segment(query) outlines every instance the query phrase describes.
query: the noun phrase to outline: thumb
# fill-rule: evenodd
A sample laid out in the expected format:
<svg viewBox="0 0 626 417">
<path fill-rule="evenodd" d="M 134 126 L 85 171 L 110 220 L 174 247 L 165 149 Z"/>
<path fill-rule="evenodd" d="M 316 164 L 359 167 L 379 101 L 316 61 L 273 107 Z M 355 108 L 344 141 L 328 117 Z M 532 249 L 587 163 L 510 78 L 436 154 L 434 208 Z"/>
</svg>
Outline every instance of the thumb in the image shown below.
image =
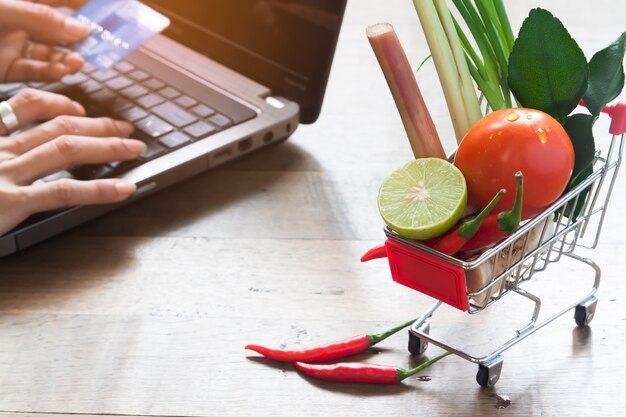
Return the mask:
<svg viewBox="0 0 626 417">
<path fill-rule="evenodd" d="M 23 1 L 4 1 L 0 3 L 0 26 L 22 30 L 28 33 L 31 40 L 52 45 L 77 42 L 85 38 L 90 32 L 90 27 L 74 18 L 64 14 L 47 5 L 34 3 Z"/>
</svg>

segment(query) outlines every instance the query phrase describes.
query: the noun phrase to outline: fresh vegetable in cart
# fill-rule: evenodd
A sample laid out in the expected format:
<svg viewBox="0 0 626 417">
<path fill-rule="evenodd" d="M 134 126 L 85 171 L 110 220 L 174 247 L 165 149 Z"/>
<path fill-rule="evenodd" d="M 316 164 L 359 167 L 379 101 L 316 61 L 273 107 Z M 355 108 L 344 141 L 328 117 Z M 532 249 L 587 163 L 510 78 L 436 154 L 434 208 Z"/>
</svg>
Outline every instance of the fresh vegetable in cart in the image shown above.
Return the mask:
<svg viewBox="0 0 626 417">
<path fill-rule="evenodd" d="M 452 223 L 456 213 L 433 210 L 440 217 L 448 216 L 445 228 L 433 228 L 424 212 L 433 212 L 430 197 L 424 194 L 419 202 L 415 192 L 423 182 L 423 178 L 411 178 L 404 167 L 393 173 L 383 182 L 378 200 L 381 215 L 388 226 L 403 237 L 417 240 L 445 254 L 468 256 L 497 244 L 513 233 L 523 221 L 531 219 L 548 208 L 563 195 L 585 179 L 592 171 L 595 149 L 592 127 L 603 107 L 620 94 L 624 84 L 623 60 L 626 43 L 626 31 L 605 49 L 596 53 L 588 64 L 582 51 L 561 22 L 548 11 L 540 8 L 531 10 L 515 39 L 502 0 L 452 0 L 470 33 L 469 37 L 451 14 L 444 0 L 413 0 L 442 85 L 459 145 L 453 159 L 466 181 L 468 205 L 463 217 Z M 391 40 L 381 37 L 376 25 L 368 28 L 367 35 L 375 50 L 401 49 L 397 36 Z M 501 214 L 478 217 L 478 211 L 488 206 L 501 189 L 507 191 L 494 208 Z M 423 133 L 409 133 L 424 142 L 421 148 L 434 148 L 432 129 L 429 125 Z M 393 78 L 413 78 L 413 72 L 407 64 L 394 67 Z M 564 215 L 575 219 L 585 203 L 585 193 Z M 426 120 L 431 120 L 426 103 L 420 94 L 420 106 L 410 107 Z M 384 54 L 376 53 L 388 82 L 391 63 Z M 493 112 L 481 117 L 478 93 L 486 100 Z M 589 114 L 573 113 L 582 101 L 589 104 Z M 404 119 L 417 117 L 406 113 L 408 107 L 401 105 L 403 99 L 396 99 Z M 401 84 L 391 86 L 395 97 L 402 97 Z M 516 171 L 524 176 L 523 186 L 516 188 Z M 404 171 L 403 182 L 392 180 Z M 394 185 L 392 203 L 389 188 L 390 182 Z M 430 233 L 415 233 L 421 228 L 427 229 Z M 513 210 L 516 201 L 520 202 L 523 193 L 523 202 Z M 385 34 L 394 29 L 387 24 Z M 434 156 L 414 154 L 419 158 Z"/>
</svg>

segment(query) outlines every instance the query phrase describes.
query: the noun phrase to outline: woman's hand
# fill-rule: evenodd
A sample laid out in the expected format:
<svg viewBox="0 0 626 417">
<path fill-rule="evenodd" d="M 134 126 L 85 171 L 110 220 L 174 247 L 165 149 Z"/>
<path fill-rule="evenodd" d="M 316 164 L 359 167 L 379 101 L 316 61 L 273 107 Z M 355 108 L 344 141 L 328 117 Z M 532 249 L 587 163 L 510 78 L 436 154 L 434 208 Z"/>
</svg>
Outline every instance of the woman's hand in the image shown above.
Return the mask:
<svg viewBox="0 0 626 417">
<path fill-rule="evenodd" d="M 116 179 L 81 181 L 66 179 L 33 185 L 36 180 L 73 166 L 135 159 L 147 147 L 143 142 L 127 138 L 134 129 L 129 123 L 106 118 L 86 119 L 84 109 L 80 104 L 60 95 L 27 88 L 9 100 L 20 126 L 25 126 L 36 120 L 48 119 L 52 120 L 10 137 L 0 137 L 0 225 L 0 235 L 9 231 L 32 214 L 38 212 L 78 205 L 115 203 L 128 198 L 136 189 L 135 185 Z M 6 129 L 0 121 L 0 134 L 6 133 Z"/>
<path fill-rule="evenodd" d="M 84 64 L 84 60 L 77 54 L 58 51 L 55 46 L 78 42 L 84 39 L 90 33 L 90 28 L 77 20 L 54 9 L 53 6 L 64 6 L 75 8 L 82 6 L 87 0 L 36 0 L 31 1 L 15 0 L 0 0 L 0 82 L 35 82 L 40 81 L 49 82 L 58 81 L 66 75 L 79 71 Z"/>
</svg>

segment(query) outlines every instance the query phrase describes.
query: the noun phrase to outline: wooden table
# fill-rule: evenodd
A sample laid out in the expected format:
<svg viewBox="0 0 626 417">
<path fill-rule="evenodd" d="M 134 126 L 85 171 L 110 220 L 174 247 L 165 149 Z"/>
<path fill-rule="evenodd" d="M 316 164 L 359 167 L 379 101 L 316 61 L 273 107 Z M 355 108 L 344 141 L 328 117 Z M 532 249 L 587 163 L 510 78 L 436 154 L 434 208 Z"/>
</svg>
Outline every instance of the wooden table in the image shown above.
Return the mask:
<svg viewBox="0 0 626 417">
<path fill-rule="evenodd" d="M 620 174 L 600 248 L 589 254 L 604 268 L 597 315 L 590 328 L 577 328 L 569 314 L 505 353 L 502 377 L 494 389 L 482 389 L 474 382 L 477 366 L 451 356 L 425 372 L 433 381 L 423 383 L 413 378 L 400 385 L 386 387 L 322 383 L 299 375 L 291 365 L 276 365 L 243 350 L 248 341 L 277 346 L 309 346 L 363 332 L 376 332 L 421 314 L 433 300 L 392 282 L 386 262 L 359 263 L 360 254 L 384 238 L 376 206 L 376 190 L 385 176 L 412 156 L 390 94 L 364 35 L 366 25 L 380 21 L 392 21 L 415 66 L 429 53 L 410 0 L 377 1 L 354 0 L 349 4 L 322 115 L 316 125 L 300 127 L 287 142 L 191 180 L 15 256 L 0 261 L 0 415 L 317 416 L 339 415 L 354 416 L 621 415 L 626 387 L 626 339 L 625 276 L 626 259 L 624 174 Z M 448 308 L 432 320 L 432 333 L 448 337 L 481 354 L 530 318 L 530 303 L 508 297 L 474 317 Z M 550 9 L 563 20 L 588 56 L 610 43 L 625 29 L 624 5 L 616 1 L 572 2 L 561 0 L 550 2 Z M 544 297 L 546 312 L 583 294 L 591 284 L 587 271 L 573 263 L 561 262 L 528 284 Z M 448 152 L 454 147 L 451 125 L 432 63 L 420 70 L 418 79 Z M 405 331 L 357 358 L 411 368 L 422 360 L 408 355 Z M 509 6 L 515 28 L 538 1 L 524 1 Z M 507 395 L 513 402 L 507 409 L 496 409 L 496 395 Z M 431 346 L 426 355 L 433 357 L 439 350 Z"/>
</svg>

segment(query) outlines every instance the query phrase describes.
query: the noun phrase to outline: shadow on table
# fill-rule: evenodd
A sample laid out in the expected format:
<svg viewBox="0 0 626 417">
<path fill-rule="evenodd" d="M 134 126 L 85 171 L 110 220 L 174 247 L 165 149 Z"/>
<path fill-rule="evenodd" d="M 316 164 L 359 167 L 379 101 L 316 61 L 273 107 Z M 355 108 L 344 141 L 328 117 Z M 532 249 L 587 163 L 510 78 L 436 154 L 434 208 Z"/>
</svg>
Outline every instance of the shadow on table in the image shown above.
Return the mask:
<svg viewBox="0 0 626 417">
<path fill-rule="evenodd" d="M 231 209 L 244 203 L 260 193 L 265 193 L 287 173 L 291 171 L 297 171 L 299 166 L 305 166 L 306 170 L 315 169 L 316 161 L 300 148 L 288 141 L 267 148 L 177 184 L 76 229 L 73 233 L 82 236 L 196 236 L 198 231 L 204 236 L 209 235 L 213 232 L 210 228 L 217 226 L 223 228 L 227 225 L 213 222 L 212 216 L 218 216 L 225 210 Z M 237 231 L 229 229 L 224 232 L 230 237 Z"/>
<path fill-rule="evenodd" d="M 189 225 L 192 231 L 202 219 L 226 209 L 249 197 L 263 187 L 269 187 L 285 173 L 302 163 L 310 165 L 313 158 L 293 144 L 287 142 L 268 147 L 221 168 L 204 173 L 79 227 L 65 234 L 48 240 L 24 251 L 0 260 L 0 311 L 46 310 L 51 307 L 56 309 L 66 301 L 97 290 L 99 286 L 108 284 L 121 272 L 130 270 L 135 262 L 134 253 L 144 238 L 173 234 Z M 232 180 L 237 180 L 237 173 L 243 171 L 262 171 L 264 169 L 273 175 L 251 175 L 258 178 L 251 184 L 236 185 Z M 107 239 L 106 245 L 99 239 L 104 235 Z M 286 161 L 277 167 L 278 161 Z M 197 198 L 201 194 L 207 198 Z"/>
</svg>

